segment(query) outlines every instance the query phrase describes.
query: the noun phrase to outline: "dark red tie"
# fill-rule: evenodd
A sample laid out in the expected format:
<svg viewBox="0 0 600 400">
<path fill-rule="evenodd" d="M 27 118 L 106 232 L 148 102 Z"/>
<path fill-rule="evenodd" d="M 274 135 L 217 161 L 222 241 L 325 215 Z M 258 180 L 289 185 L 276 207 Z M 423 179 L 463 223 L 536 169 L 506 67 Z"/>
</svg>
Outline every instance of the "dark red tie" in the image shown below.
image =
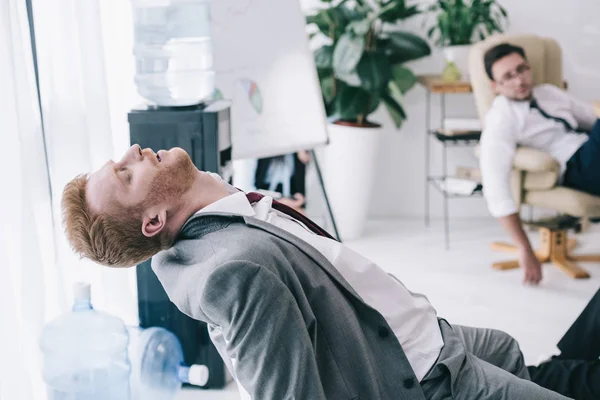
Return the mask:
<svg viewBox="0 0 600 400">
<path fill-rule="evenodd" d="M 272 208 L 289 216 L 302 223 L 313 232 L 318 235 L 326 237 L 335 240 L 330 234 L 308 218 L 301 213 L 288 206 L 277 201 L 273 198 Z M 262 194 L 255 192 L 245 194 L 251 204 L 255 203 L 259 201 L 264 197 Z"/>
</svg>

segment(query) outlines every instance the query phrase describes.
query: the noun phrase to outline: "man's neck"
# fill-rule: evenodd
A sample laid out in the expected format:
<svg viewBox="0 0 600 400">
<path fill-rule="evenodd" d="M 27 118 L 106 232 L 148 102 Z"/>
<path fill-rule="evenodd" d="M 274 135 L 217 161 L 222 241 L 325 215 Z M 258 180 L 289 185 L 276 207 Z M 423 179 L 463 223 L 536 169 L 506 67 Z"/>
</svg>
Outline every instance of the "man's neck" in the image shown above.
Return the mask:
<svg viewBox="0 0 600 400">
<path fill-rule="evenodd" d="M 207 206 L 226 197 L 231 194 L 225 185 L 213 178 L 207 173 L 199 171 L 190 189 L 182 196 L 181 200 L 177 202 L 177 207 L 172 212 L 169 225 L 169 231 L 176 235 L 187 220 L 197 212 Z"/>
</svg>

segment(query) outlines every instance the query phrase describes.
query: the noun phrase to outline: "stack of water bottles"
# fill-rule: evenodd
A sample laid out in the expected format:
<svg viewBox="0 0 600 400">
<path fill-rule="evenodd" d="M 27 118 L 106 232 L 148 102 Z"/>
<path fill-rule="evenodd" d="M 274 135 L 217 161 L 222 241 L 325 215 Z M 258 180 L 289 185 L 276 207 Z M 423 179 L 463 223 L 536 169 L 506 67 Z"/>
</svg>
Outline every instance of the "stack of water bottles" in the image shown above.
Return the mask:
<svg viewBox="0 0 600 400">
<path fill-rule="evenodd" d="M 208 0 L 132 0 L 134 20 L 134 52 L 136 63 L 136 73 L 135 80 L 139 93 L 146 99 L 159 106 L 183 106 L 196 105 L 212 97 L 215 86 L 215 74 L 213 70 L 213 56 L 210 32 L 210 6 Z"/>
<path fill-rule="evenodd" d="M 173 334 L 162 328 L 152 328 L 144 330 L 135 328 L 127 329 L 121 320 L 93 309 L 89 284 L 79 283 L 74 286 L 74 303 L 72 311 L 58 318 L 47 325 L 42 333 L 41 346 L 44 358 L 43 375 L 47 384 L 49 400 L 173 400 L 184 382 L 203 387 L 208 382 L 208 370 L 206 366 L 196 365 L 189 367 L 183 364 L 183 353 L 179 341 Z"/>
</svg>

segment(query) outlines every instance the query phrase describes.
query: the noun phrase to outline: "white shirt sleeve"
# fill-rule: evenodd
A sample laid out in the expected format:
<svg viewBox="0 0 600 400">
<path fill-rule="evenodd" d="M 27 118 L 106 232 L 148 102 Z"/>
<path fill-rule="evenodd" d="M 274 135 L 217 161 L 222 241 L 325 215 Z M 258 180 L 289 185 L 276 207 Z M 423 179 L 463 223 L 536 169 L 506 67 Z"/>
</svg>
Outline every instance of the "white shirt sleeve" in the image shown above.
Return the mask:
<svg viewBox="0 0 600 400">
<path fill-rule="evenodd" d="M 518 132 L 517 123 L 508 109 L 504 110 L 500 107 L 489 111 L 485 119 L 485 125 L 480 144 L 480 165 L 482 176 L 483 191 L 491 214 L 495 217 L 504 217 L 518 212 L 518 206 L 511 195 L 510 178 L 517 144 L 516 136 Z"/>
</svg>

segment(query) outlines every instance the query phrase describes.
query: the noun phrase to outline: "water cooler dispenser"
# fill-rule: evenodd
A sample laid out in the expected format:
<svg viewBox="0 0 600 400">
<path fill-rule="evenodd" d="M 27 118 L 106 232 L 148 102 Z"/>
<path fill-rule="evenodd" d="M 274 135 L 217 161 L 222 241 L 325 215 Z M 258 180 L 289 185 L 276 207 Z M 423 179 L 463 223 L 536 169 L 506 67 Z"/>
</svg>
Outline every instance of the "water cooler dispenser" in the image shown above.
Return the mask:
<svg viewBox="0 0 600 400">
<path fill-rule="evenodd" d="M 231 182 L 232 167 L 231 156 L 230 111 L 229 104 L 223 100 L 210 103 L 184 107 L 147 107 L 131 111 L 128 116 L 132 144 L 137 143 L 143 148 L 149 147 L 156 151 L 176 147 L 180 147 L 187 151 L 197 168 L 206 171 L 219 173 L 226 181 Z M 168 297 L 150 266 L 150 260 L 137 266 L 137 282 L 140 326 L 144 328 L 155 327 L 163 327 L 174 333 L 181 342 L 186 365 L 201 364 L 209 368 L 209 379 L 205 388 L 223 388 L 226 382 L 225 367 L 216 349 L 210 340 L 206 324 L 192 319 L 180 312 Z"/>
</svg>

